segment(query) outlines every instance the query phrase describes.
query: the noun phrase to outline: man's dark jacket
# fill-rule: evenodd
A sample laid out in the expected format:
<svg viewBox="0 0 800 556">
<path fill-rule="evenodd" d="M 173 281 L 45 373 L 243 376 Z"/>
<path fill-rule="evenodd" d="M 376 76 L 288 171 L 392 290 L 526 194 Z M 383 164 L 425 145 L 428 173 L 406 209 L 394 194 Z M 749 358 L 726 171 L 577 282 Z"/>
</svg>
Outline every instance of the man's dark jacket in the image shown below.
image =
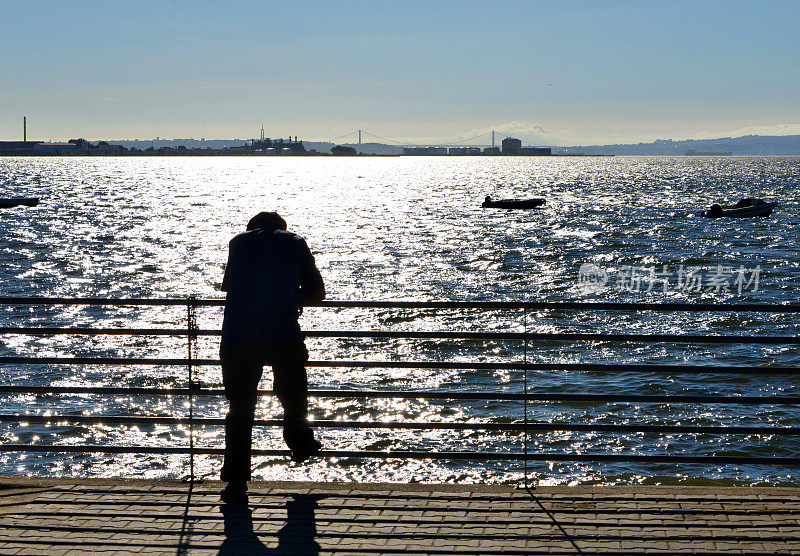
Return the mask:
<svg viewBox="0 0 800 556">
<path fill-rule="evenodd" d="M 279 344 L 298 342 L 304 340 L 298 322 L 302 292 L 313 292 L 324 288 L 322 277 L 316 267 L 314 259 L 304 239 L 299 235 L 272 227 L 264 227 L 242 233 L 234 237 L 229 243 L 229 256 L 222 287 L 227 293 L 222 332 L 222 344 L 262 342 Z"/>
</svg>

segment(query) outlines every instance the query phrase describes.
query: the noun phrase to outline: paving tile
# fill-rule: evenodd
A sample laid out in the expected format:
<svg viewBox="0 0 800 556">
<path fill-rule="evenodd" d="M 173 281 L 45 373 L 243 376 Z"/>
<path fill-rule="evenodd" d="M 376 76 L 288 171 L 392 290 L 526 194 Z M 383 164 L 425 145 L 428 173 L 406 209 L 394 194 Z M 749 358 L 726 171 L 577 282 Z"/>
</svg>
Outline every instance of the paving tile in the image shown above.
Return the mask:
<svg viewBox="0 0 800 556">
<path fill-rule="evenodd" d="M 279 547 L 288 555 L 317 542 L 321 553 L 393 554 L 408 550 L 420 554 L 435 549 L 474 554 L 500 553 L 504 550 L 577 552 L 575 546 L 594 551 L 658 551 L 676 553 L 715 551 L 734 554 L 749 551 L 800 554 L 800 491 L 789 489 L 702 489 L 593 487 L 536 489 L 533 493 L 503 487 L 420 485 L 347 485 L 300 483 L 253 483 L 250 508 L 236 518 L 224 515 L 217 499 L 218 486 L 211 484 L 188 491 L 188 485 L 167 481 L 79 482 L 31 481 L 19 491 L 38 492 L 36 500 L 28 500 L 0 517 L 0 554 L 58 554 L 70 552 L 176 554 L 180 543 L 191 548 L 187 554 L 216 554 L 224 542 L 240 543 L 240 547 Z M 298 515 L 290 509 L 298 494 L 322 496 Z"/>
</svg>

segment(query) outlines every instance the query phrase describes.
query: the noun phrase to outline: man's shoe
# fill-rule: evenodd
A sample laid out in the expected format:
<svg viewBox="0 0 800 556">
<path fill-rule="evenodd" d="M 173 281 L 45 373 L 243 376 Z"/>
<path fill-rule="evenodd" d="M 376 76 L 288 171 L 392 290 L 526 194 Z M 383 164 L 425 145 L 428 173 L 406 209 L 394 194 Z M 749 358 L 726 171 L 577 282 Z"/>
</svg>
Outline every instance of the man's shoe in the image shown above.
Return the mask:
<svg viewBox="0 0 800 556">
<path fill-rule="evenodd" d="M 291 450 L 291 460 L 297 463 L 301 463 L 305 461 L 310 457 L 319 453 L 322 446 L 320 442 L 316 440 L 311 440 L 311 442 L 301 448 Z"/>
<path fill-rule="evenodd" d="M 246 481 L 234 481 L 229 483 L 221 492 L 220 495 L 221 500 L 227 504 L 248 504 L 247 487 Z"/>
</svg>

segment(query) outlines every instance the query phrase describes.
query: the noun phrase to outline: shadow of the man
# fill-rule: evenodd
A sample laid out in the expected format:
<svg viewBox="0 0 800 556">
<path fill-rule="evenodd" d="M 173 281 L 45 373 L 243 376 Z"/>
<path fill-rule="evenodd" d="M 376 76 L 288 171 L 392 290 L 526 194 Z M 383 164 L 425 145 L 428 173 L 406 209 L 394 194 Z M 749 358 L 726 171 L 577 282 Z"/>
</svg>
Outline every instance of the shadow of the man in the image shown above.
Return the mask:
<svg viewBox="0 0 800 556">
<path fill-rule="evenodd" d="M 278 546 L 274 548 L 268 548 L 253 530 L 252 510 L 248 506 L 225 504 L 220 508 L 224 518 L 224 527 L 225 539 L 217 555 L 261 554 L 268 555 L 286 554 L 308 556 L 315 556 L 319 554 L 320 546 L 315 540 L 316 530 L 314 511 L 323 495 L 293 495 L 292 499 L 286 503 L 287 523 L 277 532 Z"/>
</svg>

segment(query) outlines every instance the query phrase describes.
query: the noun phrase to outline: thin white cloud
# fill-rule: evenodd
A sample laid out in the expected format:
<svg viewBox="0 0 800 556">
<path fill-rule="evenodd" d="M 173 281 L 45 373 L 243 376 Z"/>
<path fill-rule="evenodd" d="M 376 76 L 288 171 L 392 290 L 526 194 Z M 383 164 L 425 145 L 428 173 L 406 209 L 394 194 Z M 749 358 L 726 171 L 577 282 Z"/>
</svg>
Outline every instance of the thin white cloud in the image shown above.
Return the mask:
<svg viewBox="0 0 800 556">
<path fill-rule="evenodd" d="M 497 132 L 496 141 L 498 145 L 504 136 L 510 136 L 520 139 L 524 144 L 547 145 L 561 144 L 561 138 L 560 134 L 537 123 L 525 121 L 514 121 L 480 128 L 474 128 L 451 136 L 434 136 L 407 138 L 398 139 L 411 144 L 449 144 L 456 143 L 485 145 L 491 143 L 491 131 Z"/>
<path fill-rule="evenodd" d="M 800 124 L 781 124 L 777 125 L 750 126 L 738 129 L 731 134 L 732 137 L 738 137 L 746 135 L 768 135 L 773 136 L 796 135 L 800 134 Z"/>
</svg>

